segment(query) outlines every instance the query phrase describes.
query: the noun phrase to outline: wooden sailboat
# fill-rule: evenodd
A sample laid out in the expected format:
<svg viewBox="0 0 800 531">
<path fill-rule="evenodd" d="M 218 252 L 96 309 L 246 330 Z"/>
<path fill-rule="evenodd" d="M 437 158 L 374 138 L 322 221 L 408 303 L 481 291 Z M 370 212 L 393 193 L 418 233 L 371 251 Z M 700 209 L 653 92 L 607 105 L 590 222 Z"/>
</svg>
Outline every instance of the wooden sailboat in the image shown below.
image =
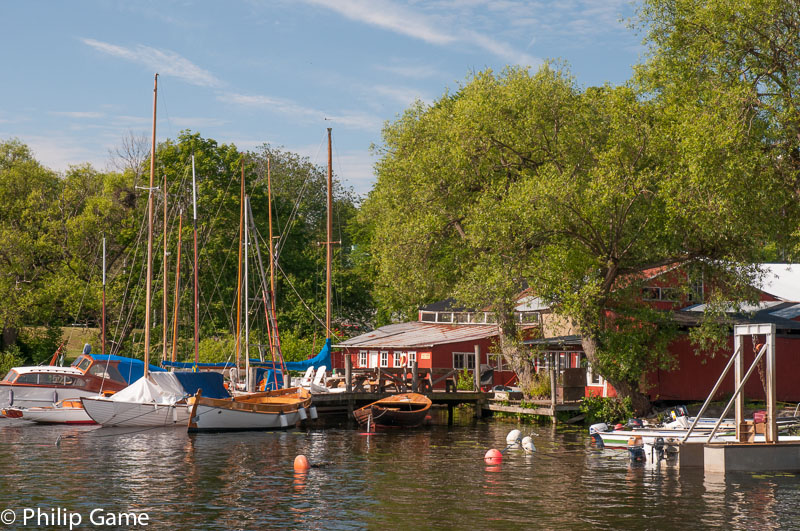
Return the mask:
<svg viewBox="0 0 800 531">
<path fill-rule="evenodd" d="M 309 416 L 316 416 L 311 404 L 311 393 L 303 388 L 288 388 L 258 393 L 245 393 L 229 399 L 217 399 L 206 397 L 200 392 L 188 400 L 192 407 L 188 431 L 225 431 L 286 429 L 292 427 Z M 248 199 L 245 195 L 243 213 L 245 261 L 244 304 L 248 309 L 247 271 L 250 230 L 255 228 Z M 266 280 L 257 239 L 254 243 L 257 255 L 266 313 L 275 330 L 274 307 L 271 302 L 271 296 L 266 287 Z M 245 311 L 245 353 L 247 389 L 250 390 L 252 385 L 249 367 L 249 326 L 248 311 Z"/>
<path fill-rule="evenodd" d="M 152 267 L 154 206 L 153 201 L 155 162 L 157 85 L 158 73 L 156 74 L 154 84 L 152 141 L 150 163 L 150 176 L 148 200 L 148 234 L 144 350 L 144 376 L 112 397 L 83 397 L 82 403 L 88 415 L 96 422 L 105 426 L 185 426 L 188 422 L 190 410 L 186 401 L 186 391 L 173 373 L 149 373 Z M 194 185 L 194 158 L 193 160 L 193 187 Z"/>
</svg>

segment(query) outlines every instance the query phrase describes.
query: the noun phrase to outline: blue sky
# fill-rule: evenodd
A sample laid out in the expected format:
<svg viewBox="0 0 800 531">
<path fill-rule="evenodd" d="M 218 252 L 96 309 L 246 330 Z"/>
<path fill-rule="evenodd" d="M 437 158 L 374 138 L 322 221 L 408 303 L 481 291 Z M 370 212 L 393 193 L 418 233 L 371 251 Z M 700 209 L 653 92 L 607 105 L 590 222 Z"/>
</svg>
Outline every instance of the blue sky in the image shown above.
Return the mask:
<svg viewBox="0 0 800 531">
<path fill-rule="evenodd" d="M 417 98 L 430 103 L 465 80 L 470 72 L 519 64 L 536 68 L 546 59 L 566 60 L 580 85 L 623 84 L 644 52 L 640 36 L 626 27 L 625 21 L 634 15 L 634 5 L 624 0 L 497 1 L 487 0 L 278 0 L 182 1 L 114 0 L 34 1 L 0 1 L 0 35 L 2 78 L 0 85 L 0 139 L 18 138 L 32 148 L 38 160 L 54 170 L 63 171 L 71 164 L 89 162 L 99 169 L 109 168 L 110 153 L 128 133 L 151 136 L 153 73 L 159 72 L 157 139 L 161 141 L 187 129 L 246 151 L 266 142 L 307 156 L 313 163 L 326 164 L 325 128 L 333 127 L 334 170 L 345 185 L 364 195 L 373 184 L 371 145 L 381 143 L 381 128 Z"/>
</svg>

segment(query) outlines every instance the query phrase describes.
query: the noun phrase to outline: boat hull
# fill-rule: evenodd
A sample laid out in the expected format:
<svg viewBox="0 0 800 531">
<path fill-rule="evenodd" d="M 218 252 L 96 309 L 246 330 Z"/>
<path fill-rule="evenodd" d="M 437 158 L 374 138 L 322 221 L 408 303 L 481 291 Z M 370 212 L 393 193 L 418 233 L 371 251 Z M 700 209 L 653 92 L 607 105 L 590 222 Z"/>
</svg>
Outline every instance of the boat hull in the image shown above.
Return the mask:
<svg viewBox="0 0 800 531">
<path fill-rule="evenodd" d="M 33 407 L 35 408 L 19 409 L 22 419 L 45 424 L 96 424 L 82 407 L 71 407 L 67 408 L 61 407 Z"/>
<path fill-rule="evenodd" d="M 91 398 L 83 397 L 82 401 L 84 408 L 91 419 L 104 426 L 125 427 L 187 427 L 191 411 L 188 404 L 180 403 L 173 405 L 114 401 L 103 398 Z"/>
<path fill-rule="evenodd" d="M 39 407 L 51 407 L 56 403 L 64 399 L 78 399 L 85 396 L 89 396 L 97 394 L 96 390 L 94 392 L 84 389 L 63 387 L 29 386 L 0 384 L 0 407 L 26 408 Z"/>
<path fill-rule="evenodd" d="M 423 423 L 431 406 L 431 401 L 423 395 L 412 393 L 406 393 L 385 398 L 353 411 L 354 417 L 359 424 L 366 424 L 370 423 L 377 426 L 394 427 L 416 427 Z"/>
<path fill-rule="evenodd" d="M 235 431 L 258 430 L 275 430 L 292 428 L 299 422 L 312 415 L 311 410 L 311 395 L 306 389 L 289 389 L 244 395 L 229 399 L 217 399 L 204 397 L 199 394 L 189 400 L 193 407 L 188 431 Z"/>
</svg>

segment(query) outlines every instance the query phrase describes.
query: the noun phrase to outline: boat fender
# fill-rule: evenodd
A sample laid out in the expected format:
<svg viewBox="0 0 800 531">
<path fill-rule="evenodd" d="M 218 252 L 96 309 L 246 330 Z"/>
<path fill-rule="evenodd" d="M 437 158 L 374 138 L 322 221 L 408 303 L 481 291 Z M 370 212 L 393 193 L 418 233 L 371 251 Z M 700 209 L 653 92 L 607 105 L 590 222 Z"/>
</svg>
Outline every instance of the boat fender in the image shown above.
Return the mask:
<svg viewBox="0 0 800 531">
<path fill-rule="evenodd" d="M 14 393 L 12 389 L 9 389 L 9 407 L 14 405 Z"/>
<path fill-rule="evenodd" d="M 301 407 L 298 408 L 298 412 L 300 420 L 304 420 L 307 418 L 307 414 L 305 408 L 301 406 Z"/>
<path fill-rule="evenodd" d="M 532 453 L 536 451 L 536 448 L 534 443 L 531 437 L 527 436 L 522 439 L 522 440 L 521 444 L 523 449 L 528 453 Z"/>
<path fill-rule="evenodd" d="M 506 441 L 508 446 L 514 445 L 518 445 L 521 440 L 521 431 L 517 429 L 514 429 L 507 434 Z"/>
<path fill-rule="evenodd" d="M 487 451 L 484 457 L 485 463 L 491 465 L 498 465 L 502 463 L 503 458 L 502 453 L 498 450 L 493 448 Z"/>
<path fill-rule="evenodd" d="M 287 416 L 282 413 L 280 413 L 279 416 L 280 425 L 282 428 L 286 428 L 288 425 L 288 421 L 286 417 Z"/>
<path fill-rule="evenodd" d="M 317 411 L 315 406 L 311 406 L 310 411 L 310 417 L 312 420 L 316 420 L 318 418 Z"/>
<path fill-rule="evenodd" d="M 56 404 L 58 401 L 58 392 L 59 391 L 55 390 L 53 392 L 53 404 Z"/>
<path fill-rule="evenodd" d="M 605 423 L 596 423 L 598 424 L 594 424 L 589 427 L 589 434 L 592 435 L 597 434 L 595 433 L 605 432 L 609 431 L 609 426 Z"/>
<path fill-rule="evenodd" d="M 628 441 L 627 447 L 631 461 L 636 462 L 643 462 L 645 459 L 645 454 L 643 442 L 641 436 L 631 436 Z"/>
<path fill-rule="evenodd" d="M 305 472 L 309 470 L 310 466 L 308 460 L 305 455 L 300 454 L 295 458 L 293 467 L 295 472 Z"/>
</svg>

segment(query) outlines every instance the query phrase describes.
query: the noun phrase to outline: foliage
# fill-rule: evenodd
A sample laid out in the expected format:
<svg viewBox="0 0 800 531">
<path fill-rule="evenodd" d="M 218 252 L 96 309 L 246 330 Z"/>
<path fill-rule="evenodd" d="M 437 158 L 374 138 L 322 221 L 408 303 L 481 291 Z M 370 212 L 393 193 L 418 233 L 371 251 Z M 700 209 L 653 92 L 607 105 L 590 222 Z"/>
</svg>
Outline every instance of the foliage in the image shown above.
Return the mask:
<svg viewBox="0 0 800 531">
<path fill-rule="evenodd" d="M 474 390 L 474 378 L 472 374 L 468 369 L 464 368 L 458 375 L 457 379 L 456 386 L 458 390 L 466 390 L 470 391 Z"/>
<path fill-rule="evenodd" d="M 25 361 L 23 358 L 17 345 L 11 345 L 4 350 L 0 351 L 0 378 L 3 378 L 12 368 L 24 365 Z"/>
<path fill-rule="evenodd" d="M 586 415 L 587 422 L 591 424 L 603 422 L 612 425 L 620 422 L 625 423 L 630 418 L 634 416 L 634 412 L 630 397 L 626 397 L 621 399 L 610 397 L 588 396 L 582 399 L 580 411 Z"/>
<path fill-rule="evenodd" d="M 37 365 L 45 363 L 51 359 L 58 348 L 62 341 L 62 331 L 60 327 L 47 327 L 43 328 L 25 328 L 20 331 L 17 341 L 17 345 L 21 356 L 26 363 Z"/>
<path fill-rule="evenodd" d="M 544 398 L 549 399 L 551 396 L 551 383 L 550 376 L 548 372 L 543 371 L 538 373 L 534 374 L 529 384 L 522 389 L 525 396 L 528 396 L 536 398 Z"/>
</svg>

